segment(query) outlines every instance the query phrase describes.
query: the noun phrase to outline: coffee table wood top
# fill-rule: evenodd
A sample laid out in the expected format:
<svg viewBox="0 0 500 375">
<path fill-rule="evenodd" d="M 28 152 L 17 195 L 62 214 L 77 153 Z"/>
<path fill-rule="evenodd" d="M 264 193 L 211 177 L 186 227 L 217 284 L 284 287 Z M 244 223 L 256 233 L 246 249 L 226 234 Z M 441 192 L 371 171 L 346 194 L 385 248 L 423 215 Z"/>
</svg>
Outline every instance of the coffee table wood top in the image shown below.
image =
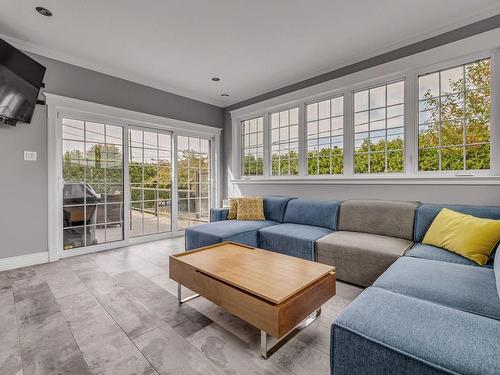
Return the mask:
<svg viewBox="0 0 500 375">
<path fill-rule="evenodd" d="M 279 304 L 327 275 L 335 271 L 334 267 L 282 254 L 229 242 L 222 243 L 187 252 L 174 255 L 176 259 L 185 263 L 204 273 L 233 286 L 248 292 L 275 304 Z"/>
</svg>

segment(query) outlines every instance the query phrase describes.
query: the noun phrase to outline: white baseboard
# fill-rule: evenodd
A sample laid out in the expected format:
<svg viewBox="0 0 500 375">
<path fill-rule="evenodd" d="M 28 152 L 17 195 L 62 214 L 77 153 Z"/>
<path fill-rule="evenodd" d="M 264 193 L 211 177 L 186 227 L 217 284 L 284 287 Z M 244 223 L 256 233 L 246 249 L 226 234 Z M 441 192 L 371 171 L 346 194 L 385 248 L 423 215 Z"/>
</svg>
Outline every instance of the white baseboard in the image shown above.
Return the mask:
<svg viewBox="0 0 500 375">
<path fill-rule="evenodd" d="M 39 264 L 46 263 L 49 261 L 49 252 L 40 252 L 26 255 L 7 258 L 0 259 L 0 271 L 3 271 L 23 267 Z"/>
</svg>

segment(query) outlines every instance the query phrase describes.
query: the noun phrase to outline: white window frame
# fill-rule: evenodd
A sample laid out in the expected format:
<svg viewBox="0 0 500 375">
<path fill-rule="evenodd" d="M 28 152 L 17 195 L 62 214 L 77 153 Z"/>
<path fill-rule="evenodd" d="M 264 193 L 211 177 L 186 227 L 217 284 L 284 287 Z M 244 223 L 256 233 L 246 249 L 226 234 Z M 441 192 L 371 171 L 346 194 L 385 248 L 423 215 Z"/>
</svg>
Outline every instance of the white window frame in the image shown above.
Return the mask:
<svg viewBox="0 0 500 375">
<path fill-rule="evenodd" d="M 500 48 L 476 53 L 466 54 L 429 64 L 423 64 L 393 73 L 377 73 L 379 69 L 374 68 L 361 72 L 365 79 L 355 80 L 349 77 L 343 77 L 343 84 L 336 88 L 334 80 L 324 84 L 331 89 L 313 93 L 321 89 L 313 87 L 286 95 L 287 100 L 280 97 L 231 111 L 232 121 L 233 158 L 232 167 L 235 173 L 231 182 L 244 184 L 249 183 L 267 184 L 282 183 L 329 183 L 392 184 L 396 183 L 409 184 L 462 184 L 466 185 L 485 184 L 500 184 L 500 107 L 493 105 L 491 109 L 491 161 L 489 170 L 471 171 L 418 171 L 418 113 L 417 109 L 418 89 L 418 76 L 423 74 L 456 66 L 487 58 L 491 59 L 492 103 L 498 102 L 497 98 L 500 98 Z M 398 81 L 404 81 L 405 88 L 404 119 L 404 173 L 388 173 L 354 174 L 353 158 L 354 154 L 354 106 L 353 95 L 357 91 Z M 337 97 L 344 95 L 344 173 L 337 175 L 307 175 L 307 140 L 305 118 L 305 106 L 309 103 Z M 270 132 L 269 117 L 271 113 L 292 108 L 299 106 L 299 174 L 295 176 L 272 176 L 269 171 L 270 163 Z M 241 137 L 239 124 L 243 121 L 258 116 L 264 116 L 264 176 L 240 176 L 241 152 L 238 141 Z M 301 94 L 302 91 L 309 92 L 309 95 Z"/>
<path fill-rule="evenodd" d="M 178 231 L 176 227 L 177 203 L 177 197 L 172 193 L 172 232 L 129 238 L 128 233 L 124 229 L 124 240 L 69 250 L 63 250 L 62 211 L 63 213 L 62 191 L 64 184 L 62 176 L 62 118 L 68 116 L 123 127 L 123 140 L 128 146 L 128 128 L 136 128 L 158 130 L 171 133 L 173 138 L 172 153 L 173 158 L 172 169 L 172 191 L 177 192 L 177 169 L 176 165 L 177 135 L 197 137 L 211 140 L 212 144 L 211 153 L 211 197 L 212 207 L 221 207 L 222 187 L 221 172 L 222 168 L 221 145 L 221 129 L 199 124 L 152 115 L 47 93 L 45 93 L 48 106 L 48 132 L 47 136 L 48 156 L 48 235 L 49 261 L 55 261 L 61 258 L 70 256 L 96 252 L 118 247 L 182 235 L 184 231 Z M 129 226 L 128 211 L 130 203 L 129 189 L 124 184 L 124 225 Z M 128 157 L 125 153 L 128 149 L 124 145 L 124 182 L 128 180 Z"/>
</svg>

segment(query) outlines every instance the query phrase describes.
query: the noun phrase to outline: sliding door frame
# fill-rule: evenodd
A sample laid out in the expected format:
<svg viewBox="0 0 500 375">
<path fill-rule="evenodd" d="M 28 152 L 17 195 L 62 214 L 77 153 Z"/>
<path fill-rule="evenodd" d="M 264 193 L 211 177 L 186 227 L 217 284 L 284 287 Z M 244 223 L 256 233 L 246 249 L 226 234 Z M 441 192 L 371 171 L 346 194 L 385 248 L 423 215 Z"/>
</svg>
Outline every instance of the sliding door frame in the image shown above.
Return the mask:
<svg viewBox="0 0 500 375">
<path fill-rule="evenodd" d="M 177 230 L 178 195 L 177 190 L 177 136 L 195 137 L 210 140 L 210 159 L 211 166 L 210 177 L 211 193 L 210 197 L 211 207 L 220 207 L 222 196 L 221 170 L 222 166 L 221 149 L 221 129 L 199 124 L 162 117 L 143 113 L 46 93 L 48 108 L 48 134 L 47 138 L 48 156 L 48 241 L 49 261 L 55 261 L 61 258 L 106 250 L 119 247 L 183 235 L 183 231 Z M 87 121 L 92 121 L 122 127 L 123 131 L 123 209 L 124 240 L 67 250 L 63 250 L 63 211 L 62 192 L 64 185 L 64 181 L 62 173 L 62 117 L 74 118 Z M 129 171 L 128 144 L 129 128 L 166 132 L 170 133 L 172 138 L 172 148 L 171 221 L 171 231 L 167 232 L 130 238 L 129 233 L 130 220 L 128 215 L 130 208 Z"/>
</svg>

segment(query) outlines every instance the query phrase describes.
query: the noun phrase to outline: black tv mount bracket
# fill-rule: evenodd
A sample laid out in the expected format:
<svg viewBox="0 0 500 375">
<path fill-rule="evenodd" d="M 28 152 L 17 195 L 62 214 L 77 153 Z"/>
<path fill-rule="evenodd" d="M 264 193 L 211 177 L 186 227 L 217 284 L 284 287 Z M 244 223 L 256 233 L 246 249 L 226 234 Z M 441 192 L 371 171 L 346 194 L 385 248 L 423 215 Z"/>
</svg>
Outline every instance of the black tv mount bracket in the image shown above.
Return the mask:
<svg viewBox="0 0 500 375">
<path fill-rule="evenodd" d="M 39 105 L 46 105 L 46 101 L 45 100 L 41 100 L 37 99 L 36 104 Z M 45 88 L 45 83 L 42 82 L 40 87 L 43 88 Z"/>
</svg>

